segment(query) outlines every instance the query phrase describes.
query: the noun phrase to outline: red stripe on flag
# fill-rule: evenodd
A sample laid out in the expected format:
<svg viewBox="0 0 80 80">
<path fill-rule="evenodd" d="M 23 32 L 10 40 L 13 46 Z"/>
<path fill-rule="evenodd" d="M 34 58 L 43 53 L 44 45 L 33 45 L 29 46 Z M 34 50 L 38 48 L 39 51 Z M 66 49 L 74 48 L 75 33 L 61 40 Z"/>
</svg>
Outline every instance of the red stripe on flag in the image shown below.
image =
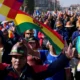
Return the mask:
<svg viewBox="0 0 80 80">
<path fill-rule="evenodd" d="M 14 19 L 15 19 L 17 12 L 17 10 L 13 9 L 11 9 L 8 14 L 7 17 Z"/>
<path fill-rule="evenodd" d="M 3 4 L 11 8 L 16 0 L 4 0 Z"/>
<path fill-rule="evenodd" d="M 15 1 L 13 5 L 12 9 L 19 10 L 19 9 L 22 4 L 21 2 Z"/>
<path fill-rule="evenodd" d="M 64 40 L 61 38 L 60 34 L 57 34 L 59 33 L 55 31 L 50 28 L 48 28 L 50 27 L 46 25 L 41 23 L 42 22 L 40 22 L 36 20 L 38 23 L 42 25 L 43 28 L 45 25 L 45 29 L 46 28 L 52 33 L 64 44 Z M 29 16 L 29 15 L 28 14 L 28 16 Z"/>
</svg>

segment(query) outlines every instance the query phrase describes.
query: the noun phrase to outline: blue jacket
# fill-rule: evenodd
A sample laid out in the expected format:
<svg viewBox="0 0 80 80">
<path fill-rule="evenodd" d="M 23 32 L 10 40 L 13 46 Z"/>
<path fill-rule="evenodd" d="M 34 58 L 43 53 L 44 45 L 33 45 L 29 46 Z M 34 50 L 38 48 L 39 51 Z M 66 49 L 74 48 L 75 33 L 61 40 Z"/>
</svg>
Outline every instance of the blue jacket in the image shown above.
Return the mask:
<svg viewBox="0 0 80 80">
<path fill-rule="evenodd" d="M 63 28 L 61 29 L 57 29 L 57 32 L 62 36 L 63 40 L 68 40 L 68 32 Z"/>
<path fill-rule="evenodd" d="M 78 31 L 75 31 L 72 35 L 72 39 L 73 41 L 76 37 L 80 36 L 80 31 L 76 30 Z"/>
</svg>

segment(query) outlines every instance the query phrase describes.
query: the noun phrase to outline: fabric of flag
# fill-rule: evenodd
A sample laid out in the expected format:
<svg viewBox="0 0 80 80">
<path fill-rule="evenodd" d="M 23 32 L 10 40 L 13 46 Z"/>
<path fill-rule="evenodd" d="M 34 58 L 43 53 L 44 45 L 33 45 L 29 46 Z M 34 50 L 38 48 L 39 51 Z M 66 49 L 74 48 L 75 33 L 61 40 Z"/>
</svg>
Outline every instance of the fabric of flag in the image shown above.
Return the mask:
<svg viewBox="0 0 80 80">
<path fill-rule="evenodd" d="M 0 0 L 0 21 L 8 20 L 12 20 L 11 19 L 13 20 L 15 17 L 18 11 L 24 0 Z"/>
<path fill-rule="evenodd" d="M 45 34 L 46 36 L 54 47 L 56 51 L 57 54 L 59 54 L 63 48 L 64 46 L 64 42 L 61 37 L 57 32 L 52 30 L 52 29 L 45 25 L 33 19 L 30 15 L 26 14 L 23 12 L 19 11 L 17 15 L 16 16 L 15 21 L 17 26 L 16 27 L 17 32 L 21 34 L 25 32 L 26 30 L 31 29 L 37 29 Z"/>
</svg>

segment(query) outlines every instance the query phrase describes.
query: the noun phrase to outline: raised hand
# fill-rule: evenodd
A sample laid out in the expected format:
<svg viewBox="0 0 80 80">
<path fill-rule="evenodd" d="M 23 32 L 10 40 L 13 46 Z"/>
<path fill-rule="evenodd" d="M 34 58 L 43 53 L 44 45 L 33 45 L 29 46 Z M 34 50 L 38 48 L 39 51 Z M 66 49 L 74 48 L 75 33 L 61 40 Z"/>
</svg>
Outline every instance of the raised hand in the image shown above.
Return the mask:
<svg viewBox="0 0 80 80">
<path fill-rule="evenodd" d="M 70 42 L 69 46 L 65 46 L 66 48 L 65 52 L 64 50 L 66 56 L 70 59 L 72 59 L 74 56 L 75 48 L 72 48 L 72 44 Z"/>
<path fill-rule="evenodd" d="M 64 47 L 62 51 L 63 55 L 65 53 L 66 56 L 71 59 L 72 58 L 74 57 L 75 48 L 72 48 L 72 44 L 70 42 L 69 47 L 66 40 L 64 46 Z"/>
<path fill-rule="evenodd" d="M 64 49 L 63 47 L 62 53 L 64 54 L 67 49 L 68 49 L 68 45 L 66 39 L 64 43 Z"/>
<path fill-rule="evenodd" d="M 23 43 L 27 50 L 27 54 L 38 57 L 40 57 L 40 56 L 39 52 L 37 52 L 31 49 L 30 44 L 29 46 L 28 42 L 24 39 L 23 38 L 21 42 Z"/>
</svg>

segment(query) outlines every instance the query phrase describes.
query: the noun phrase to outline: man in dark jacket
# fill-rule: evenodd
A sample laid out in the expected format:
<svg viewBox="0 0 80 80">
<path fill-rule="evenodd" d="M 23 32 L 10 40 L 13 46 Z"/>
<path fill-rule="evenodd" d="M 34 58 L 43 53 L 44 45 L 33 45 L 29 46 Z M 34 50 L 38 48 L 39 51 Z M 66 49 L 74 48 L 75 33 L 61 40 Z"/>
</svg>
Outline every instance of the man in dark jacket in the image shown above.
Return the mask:
<svg viewBox="0 0 80 80">
<path fill-rule="evenodd" d="M 53 75 L 57 72 L 65 67 L 65 66 L 73 56 L 74 51 L 73 53 L 72 50 L 71 44 L 70 43 L 69 47 L 64 48 L 65 50 L 63 52 L 65 51 L 65 54 L 61 54 L 59 58 L 60 59 L 58 59 L 54 62 L 52 63 L 48 66 L 44 66 L 40 67 L 42 68 L 42 71 L 36 71 L 38 72 L 34 71 L 37 69 L 34 69 L 39 67 L 32 68 L 34 67 L 29 66 L 26 62 L 26 57 L 28 53 L 28 49 L 26 49 L 25 45 L 21 42 L 19 42 L 15 44 L 12 49 L 10 54 L 8 54 L 12 57 L 11 62 L 13 64 L 9 65 L 4 63 L 0 63 L 0 79 L 3 80 L 39 80 L 49 77 Z"/>
</svg>

